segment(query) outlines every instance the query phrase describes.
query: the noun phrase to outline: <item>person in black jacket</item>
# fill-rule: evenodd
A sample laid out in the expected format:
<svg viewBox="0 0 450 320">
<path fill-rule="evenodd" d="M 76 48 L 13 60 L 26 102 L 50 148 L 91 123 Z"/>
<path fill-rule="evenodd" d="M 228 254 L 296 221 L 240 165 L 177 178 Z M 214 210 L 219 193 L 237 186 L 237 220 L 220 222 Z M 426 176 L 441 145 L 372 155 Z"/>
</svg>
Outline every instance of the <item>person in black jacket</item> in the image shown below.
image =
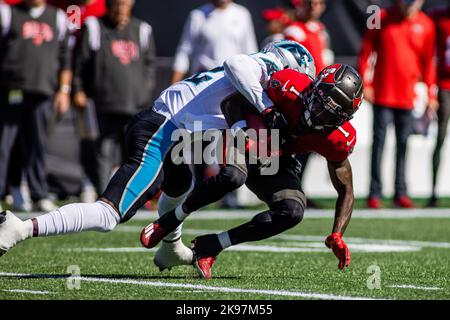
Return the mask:
<svg viewBox="0 0 450 320">
<path fill-rule="evenodd" d="M 50 211 L 56 207 L 48 198 L 44 152 L 47 134 L 47 127 L 52 104 L 59 113 L 64 113 L 69 108 L 72 73 L 70 63 L 70 51 L 68 45 L 67 18 L 64 12 L 46 4 L 46 0 L 25 0 L 20 5 L 12 6 L 4 4 L 0 5 L 0 157 L 0 197 L 5 194 L 8 167 L 11 151 L 17 138 L 20 136 L 24 166 L 23 170 L 29 186 L 31 198 L 35 204 L 37 210 Z"/>
<path fill-rule="evenodd" d="M 114 166 L 122 162 L 124 135 L 126 125 L 133 115 L 140 111 L 140 107 L 150 103 L 152 87 L 153 87 L 155 49 L 152 29 L 150 25 L 131 16 L 134 0 L 113 0 L 108 2 L 107 15 L 101 18 L 90 17 L 86 19 L 74 52 L 74 102 L 76 107 L 85 108 L 88 103 L 88 97 L 92 99 L 95 105 L 99 129 L 99 137 L 97 141 L 96 154 L 95 173 L 90 177 L 96 188 L 98 195 L 107 187 Z"/>
</svg>

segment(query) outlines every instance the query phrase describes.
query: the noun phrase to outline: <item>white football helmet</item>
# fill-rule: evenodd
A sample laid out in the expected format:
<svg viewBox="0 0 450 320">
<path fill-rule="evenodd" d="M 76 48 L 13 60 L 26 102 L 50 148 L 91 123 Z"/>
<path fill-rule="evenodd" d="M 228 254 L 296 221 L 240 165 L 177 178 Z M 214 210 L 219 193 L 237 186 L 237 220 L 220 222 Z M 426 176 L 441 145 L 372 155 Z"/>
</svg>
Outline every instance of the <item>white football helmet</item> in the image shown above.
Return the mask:
<svg viewBox="0 0 450 320">
<path fill-rule="evenodd" d="M 316 75 L 316 70 L 313 58 L 309 51 L 302 45 L 294 41 L 286 40 L 278 40 L 280 41 L 275 41 L 268 44 L 260 51 L 266 53 L 272 53 L 280 60 L 283 65 L 285 69 L 288 68 L 293 69 L 309 76 L 314 79 Z"/>
</svg>

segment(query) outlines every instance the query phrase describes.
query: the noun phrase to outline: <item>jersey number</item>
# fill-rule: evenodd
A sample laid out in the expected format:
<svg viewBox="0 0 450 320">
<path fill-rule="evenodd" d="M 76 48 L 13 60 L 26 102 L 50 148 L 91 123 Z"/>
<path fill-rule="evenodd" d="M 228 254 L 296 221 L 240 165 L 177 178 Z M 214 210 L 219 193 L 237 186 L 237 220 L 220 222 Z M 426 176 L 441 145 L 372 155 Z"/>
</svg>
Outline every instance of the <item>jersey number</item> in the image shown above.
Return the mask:
<svg viewBox="0 0 450 320">
<path fill-rule="evenodd" d="M 195 74 L 189 78 L 188 78 L 184 81 L 189 82 L 195 84 L 193 85 L 198 85 L 201 83 L 211 80 L 212 78 L 211 74 L 217 73 L 222 71 L 225 69 L 222 67 L 217 67 L 209 71 Z"/>
</svg>

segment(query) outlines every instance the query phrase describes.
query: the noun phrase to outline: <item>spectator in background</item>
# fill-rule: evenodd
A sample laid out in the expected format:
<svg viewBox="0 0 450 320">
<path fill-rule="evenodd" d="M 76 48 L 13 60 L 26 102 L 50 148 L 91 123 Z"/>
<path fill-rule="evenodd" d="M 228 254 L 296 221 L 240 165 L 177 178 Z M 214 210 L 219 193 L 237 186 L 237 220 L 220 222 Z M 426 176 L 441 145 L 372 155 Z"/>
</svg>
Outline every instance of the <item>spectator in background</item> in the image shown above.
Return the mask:
<svg viewBox="0 0 450 320">
<path fill-rule="evenodd" d="M 408 138 L 412 131 L 414 100 L 415 95 L 414 88 L 418 81 L 424 81 L 428 88 L 429 103 L 428 109 L 437 109 L 436 88 L 436 69 L 434 61 L 435 43 L 435 32 L 433 21 L 420 10 L 425 0 L 397 0 L 395 5 L 387 10 L 383 10 L 381 16 L 381 29 L 372 29 L 367 31 L 364 37 L 359 60 L 360 71 L 364 78 L 365 84 L 365 97 L 368 102 L 373 103 L 374 120 L 373 125 L 373 139 L 371 165 L 371 176 L 370 193 L 368 199 L 368 207 L 375 209 L 381 208 L 382 185 L 381 172 L 381 164 L 387 126 L 393 122 L 395 126 L 396 142 L 396 168 L 394 205 L 398 207 L 411 208 L 415 205 L 408 196 L 405 173 L 406 155 Z M 369 59 L 376 52 L 376 60 L 373 72 L 373 80 L 370 76 Z"/>
<path fill-rule="evenodd" d="M 248 10 L 244 7 L 235 3 L 230 0 L 211 0 L 211 2 L 191 11 L 185 24 L 179 44 L 176 51 L 173 68 L 172 83 L 182 80 L 186 75 L 206 71 L 222 65 L 225 60 L 230 57 L 237 54 L 249 54 L 257 52 L 258 50 L 252 19 Z M 194 168 L 195 179 L 199 181 L 203 180 L 207 172 L 213 172 L 215 168 L 212 166 L 207 167 L 203 164 L 196 164 Z M 237 202 L 236 193 L 230 193 L 224 198 L 223 202 L 225 207 L 237 207 Z"/>
<path fill-rule="evenodd" d="M 284 31 L 284 35 L 286 39 L 295 41 L 305 46 L 314 58 L 317 74 L 325 67 L 334 63 L 334 54 L 330 49 L 329 40 L 329 36 L 325 26 L 320 20 L 320 19 L 326 8 L 325 0 L 301 0 L 303 1 L 294 0 L 292 4 L 296 6 L 296 16 L 297 20 L 292 22 Z"/>
<path fill-rule="evenodd" d="M 80 201 L 87 203 L 95 202 L 98 197 L 90 177 L 95 177 L 97 172 L 96 165 L 96 143 L 98 136 L 98 127 L 95 107 L 90 99 L 84 108 L 75 108 L 76 125 L 77 133 L 80 140 L 80 163 L 84 174 L 81 180 L 81 184 Z M 91 16 L 99 18 L 106 14 L 106 0 L 47 0 L 52 4 L 64 10 L 68 14 L 69 24 L 69 29 L 71 33 L 70 46 L 72 50 L 75 45 L 76 41 L 80 34 L 81 27 L 86 19 Z M 77 11 L 69 7 L 76 4 L 81 10 Z M 79 17 L 74 16 L 79 13 Z"/>
<path fill-rule="evenodd" d="M 8 163 L 16 137 L 20 136 L 24 166 L 24 173 L 30 189 L 30 194 L 36 210 L 47 211 L 55 210 L 55 206 L 48 198 L 48 186 L 46 180 L 46 172 L 44 154 L 48 123 L 52 104 L 60 115 L 69 109 L 72 74 L 70 68 L 70 52 L 68 48 L 68 37 L 66 16 L 64 12 L 46 4 L 46 0 L 26 0 L 17 6 L 1 5 L 0 10 L 0 76 L 0 198 L 5 192 L 8 169 Z"/>
<path fill-rule="evenodd" d="M 435 207 L 437 204 L 437 197 L 436 190 L 439 166 L 440 166 L 441 150 L 444 143 L 447 132 L 447 126 L 450 115 L 450 56 L 449 52 L 450 46 L 450 6 L 444 9 L 433 11 L 431 15 L 435 23 L 437 32 L 437 47 L 438 65 L 437 70 L 439 93 L 439 107 L 437 111 L 438 123 L 438 130 L 435 148 L 433 153 L 432 184 L 432 192 L 428 204 L 429 207 Z"/>
<path fill-rule="evenodd" d="M 187 73 L 194 73 L 206 71 L 214 68 L 220 65 L 228 58 L 234 55 L 243 53 L 246 54 L 254 53 L 258 51 L 256 39 L 252 20 L 249 11 L 244 7 L 234 3 L 230 0 L 212 0 L 211 3 L 206 4 L 191 12 L 185 24 L 183 32 L 176 52 L 173 70 L 172 83 L 178 82 L 184 78 Z"/>
<path fill-rule="evenodd" d="M 99 128 L 99 137 L 97 143 L 95 176 L 91 177 L 99 195 L 105 189 L 112 173 L 113 167 L 121 164 L 124 144 L 123 137 L 127 122 L 145 105 L 150 102 L 155 70 L 154 68 L 155 52 L 153 33 L 150 25 L 131 16 L 132 8 L 134 4 L 134 0 L 112 0 L 108 2 L 107 15 L 101 18 L 90 17 L 86 20 L 75 48 L 74 55 L 74 105 L 79 108 L 86 108 L 89 96 L 95 104 Z"/>
<path fill-rule="evenodd" d="M 283 31 L 291 21 L 289 17 L 285 11 L 281 8 L 275 8 L 273 9 L 268 9 L 264 10 L 262 15 L 267 24 L 266 28 L 268 36 L 261 42 L 261 48 L 265 47 L 268 43 L 284 39 Z"/>
<path fill-rule="evenodd" d="M 320 19 L 326 8 L 325 0 L 294 0 L 290 2 L 295 8 L 295 15 L 297 20 L 292 22 L 284 31 L 284 35 L 286 39 L 295 41 L 305 46 L 314 58 L 317 74 L 325 67 L 334 63 L 334 55 L 329 46 L 329 36 L 325 26 Z M 300 183 L 302 183 L 308 162 L 312 154 L 308 153 L 296 157 L 301 163 L 303 169 L 299 174 Z M 309 198 L 307 203 L 308 207 L 313 208 L 321 207 Z"/>
<path fill-rule="evenodd" d="M 106 0 L 47 0 L 48 3 L 57 7 L 63 10 L 68 14 L 69 18 L 69 27 L 71 34 L 76 36 L 84 22 L 88 17 L 92 16 L 96 17 L 100 17 L 106 14 Z M 67 9 L 73 5 L 77 5 L 80 9 L 80 15 L 79 19 L 75 19 L 73 15 L 77 13 L 77 12 Z M 77 25 L 73 22 L 78 22 L 81 24 Z"/>
</svg>

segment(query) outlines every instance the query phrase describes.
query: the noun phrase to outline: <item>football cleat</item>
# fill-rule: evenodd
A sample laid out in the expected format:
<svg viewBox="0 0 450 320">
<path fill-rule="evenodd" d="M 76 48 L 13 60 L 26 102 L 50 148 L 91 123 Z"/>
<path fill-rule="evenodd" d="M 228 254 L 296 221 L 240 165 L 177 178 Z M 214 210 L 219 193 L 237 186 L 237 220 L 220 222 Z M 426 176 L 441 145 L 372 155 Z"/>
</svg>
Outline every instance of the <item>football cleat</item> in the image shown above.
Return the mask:
<svg viewBox="0 0 450 320">
<path fill-rule="evenodd" d="M 4 255 L 7 252 L 12 248 L 19 242 L 27 238 L 27 232 L 26 227 L 24 222 L 9 211 L 4 211 L 0 213 L 0 256 Z"/>
<path fill-rule="evenodd" d="M 211 269 L 215 261 L 216 256 L 219 254 L 222 249 L 220 243 L 216 234 L 210 234 L 206 235 L 200 236 L 192 240 L 192 248 L 194 259 L 194 267 L 201 278 L 208 280 L 211 279 Z"/>
<path fill-rule="evenodd" d="M 154 264 L 158 267 L 160 271 L 164 271 L 166 269 L 171 270 L 172 267 L 184 265 L 193 265 L 193 254 L 192 250 L 183 244 L 181 238 L 177 238 L 179 239 L 169 242 L 163 240 L 161 245 L 156 252 L 153 260 Z"/>
<path fill-rule="evenodd" d="M 194 266 L 196 270 L 200 277 L 206 280 L 210 280 L 211 278 L 211 269 L 215 261 L 215 257 L 206 257 L 202 258 L 196 259 L 194 261 Z"/>
<path fill-rule="evenodd" d="M 158 220 L 153 223 L 152 223 L 147 226 L 142 230 L 140 238 L 141 242 L 142 245 L 147 248 L 152 248 L 156 246 L 168 233 L 164 231 L 164 229 L 159 225 Z"/>
<path fill-rule="evenodd" d="M 159 219 L 152 223 L 147 226 L 142 230 L 140 239 L 143 246 L 147 248 L 152 248 L 156 246 L 160 241 L 170 233 L 176 229 L 182 222 L 178 220 L 175 214 L 175 210 L 172 210 L 163 215 Z"/>
</svg>

